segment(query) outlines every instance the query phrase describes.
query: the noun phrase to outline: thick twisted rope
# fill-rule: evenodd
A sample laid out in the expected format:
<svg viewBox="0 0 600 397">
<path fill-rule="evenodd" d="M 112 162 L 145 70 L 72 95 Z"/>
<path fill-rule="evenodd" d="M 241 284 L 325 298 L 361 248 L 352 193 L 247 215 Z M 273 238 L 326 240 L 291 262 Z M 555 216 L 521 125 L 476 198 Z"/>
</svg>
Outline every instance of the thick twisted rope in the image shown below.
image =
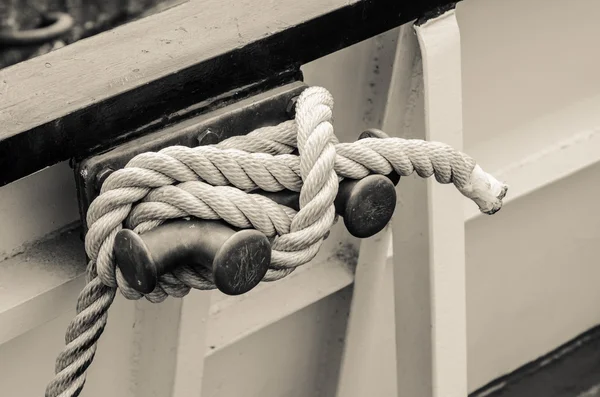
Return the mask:
<svg viewBox="0 0 600 397">
<path fill-rule="evenodd" d="M 297 103 L 295 120 L 256 130 L 245 136 L 233 137 L 217 145 L 192 148 L 176 146 L 166 148 L 156 153 L 144 153 L 135 157 L 122 169 L 115 172 L 104 182 L 100 194 L 89 207 L 86 220 L 88 227 L 85 243 L 88 258 L 87 283 L 78 299 L 76 316 L 68 327 L 65 338 L 66 346 L 57 359 L 55 376 L 46 389 L 46 397 L 70 397 L 79 395 L 85 382 L 86 371 L 94 358 L 97 342 L 106 324 L 108 311 L 118 288 L 127 299 L 138 299 L 143 296 L 127 284 L 114 262 L 113 246 L 116 233 L 125 226 L 141 234 L 170 219 L 192 216 L 203 219 L 221 219 L 236 227 L 258 229 L 270 238 L 272 243 L 272 264 L 263 281 L 272 281 L 284 277 L 316 255 L 335 218 L 334 201 L 341 178 L 360 179 L 371 173 L 388 174 L 394 171 L 403 176 L 415 173 L 424 178 L 434 175 L 439 183 L 453 183 L 461 193 L 475 202 L 484 213 L 492 214 L 500 209 L 507 187 L 479 168 L 473 159 L 441 143 L 395 138 L 382 139 L 370 138 L 351 143 L 337 143 L 331 122 L 333 99 L 324 88 L 312 87 L 303 92 Z M 193 288 L 204 290 L 214 288 L 210 275 L 192 266 L 182 266 L 172 272 L 161 276 L 156 290 L 144 297 L 153 302 L 160 302 L 168 296 L 183 297 Z M 300 192 L 300 211 L 296 212 L 269 199 L 249 192 L 257 188 L 274 193 L 285 189 Z M 300 155 L 290 154 L 297 148 Z"/>
</svg>

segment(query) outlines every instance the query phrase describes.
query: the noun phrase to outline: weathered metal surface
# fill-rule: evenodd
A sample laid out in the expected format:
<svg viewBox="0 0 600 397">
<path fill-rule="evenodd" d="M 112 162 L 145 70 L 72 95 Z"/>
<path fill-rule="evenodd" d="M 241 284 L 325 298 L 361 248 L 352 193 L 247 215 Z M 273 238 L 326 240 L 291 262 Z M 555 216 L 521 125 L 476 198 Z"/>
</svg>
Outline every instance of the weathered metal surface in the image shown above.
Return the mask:
<svg viewBox="0 0 600 397">
<path fill-rule="evenodd" d="M 237 230 L 221 221 L 194 219 L 178 219 L 167 222 L 160 226 L 140 235 L 129 229 L 123 229 L 116 234 L 114 249 L 115 259 L 124 277 L 132 288 L 146 294 L 153 292 L 161 276 L 181 265 L 193 265 L 199 267 L 200 271 L 213 281 L 220 291 L 229 295 L 239 295 L 247 292 L 257 286 L 266 273 L 271 261 L 271 244 L 263 233 L 255 229 Z"/>
<path fill-rule="evenodd" d="M 215 141 L 221 141 L 232 136 L 247 134 L 257 128 L 282 122 L 288 119 L 286 108 L 289 101 L 294 97 L 300 94 L 307 86 L 301 82 L 296 82 L 285 86 L 273 89 L 180 123 L 156 132 L 129 141 L 100 154 L 88 158 L 75 164 L 75 175 L 82 218 L 84 220 L 88 206 L 98 193 L 97 177 L 108 169 L 116 170 L 124 167 L 128 161 L 136 155 L 144 152 L 157 151 L 167 146 L 178 145 L 194 147 L 199 145 L 198 137 L 208 129 L 215 134 Z"/>
</svg>

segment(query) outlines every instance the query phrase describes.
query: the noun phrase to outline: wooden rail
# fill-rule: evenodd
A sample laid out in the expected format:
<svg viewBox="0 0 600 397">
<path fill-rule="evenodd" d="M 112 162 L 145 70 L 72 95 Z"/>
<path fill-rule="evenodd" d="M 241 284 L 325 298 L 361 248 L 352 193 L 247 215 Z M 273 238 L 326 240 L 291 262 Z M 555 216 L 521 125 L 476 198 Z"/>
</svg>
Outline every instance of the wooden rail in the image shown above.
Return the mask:
<svg viewBox="0 0 600 397">
<path fill-rule="evenodd" d="M 391 29 L 420 16 L 425 12 L 450 3 L 446 0 L 409 1 L 391 0 L 316 0 L 267 2 L 228 0 L 207 0 L 188 2 L 162 12 L 119 27 L 0 71 L 0 187 L 50 165 L 106 147 L 125 134 L 139 133 L 168 124 L 174 118 L 197 111 L 194 105 L 227 92 L 237 96 L 239 88 L 270 82 L 271 87 L 298 77 L 294 72 L 303 64 Z"/>
</svg>

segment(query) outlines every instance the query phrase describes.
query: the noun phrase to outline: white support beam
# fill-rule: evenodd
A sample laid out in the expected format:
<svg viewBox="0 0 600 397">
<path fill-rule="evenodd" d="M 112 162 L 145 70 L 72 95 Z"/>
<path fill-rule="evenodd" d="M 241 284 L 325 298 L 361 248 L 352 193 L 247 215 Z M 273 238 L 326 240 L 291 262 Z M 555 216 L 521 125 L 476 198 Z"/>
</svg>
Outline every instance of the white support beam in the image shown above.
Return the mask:
<svg viewBox="0 0 600 397">
<path fill-rule="evenodd" d="M 399 191 L 400 197 L 393 223 L 394 261 L 398 395 L 402 397 L 463 397 L 467 395 L 465 269 L 463 197 L 451 186 L 442 186 L 432 178 L 425 181 L 413 177 L 404 179 Z M 462 111 L 460 34 L 453 10 L 415 27 L 422 56 L 422 95 L 424 114 L 424 129 L 415 113 L 407 112 L 395 126 L 408 126 L 411 131 L 424 131 L 411 137 L 444 142 L 458 149 L 462 149 Z M 421 77 L 413 74 L 413 82 L 419 82 Z M 393 96 L 388 106 L 395 107 Z M 415 72 L 419 70 L 417 62 Z"/>
<path fill-rule="evenodd" d="M 379 327 L 384 324 L 381 320 L 380 302 L 383 297 L 387 260 L 387 252 L 390 244 L 391 234 L 389 227 L 373 237 L 362 242 L 356 272 L 349 318 L 347 328 L 344 350 L 338 383 L 337 397 L 358 397 L 365 396 L 374 389 L 373 384 L 379 381 L 370 370 L 377 361 L 374 352 L 374 347 L 380 331 Z"/>
<path fill-rule="evenodd" d="M 179 334 L 183 327 L 184 318 L 182 314 L 182 299 L 176 299 L 170 298 L 159 304 L 154 304 L 144 299 L 134 302 L 124 302 L 134 306 L 132 326 L 130 341 L 131 350 L 127 364 L 130 375 L 129 392 L 132 397 L 159 396 L 170 396 L 176 374 L 176 364 L 179 360 Z M 119 351 L 111 354 L 115 360 L 119 360 Z"/>
<path fill-rule="evenodd" d="M 202 388 L 202 382 L 204 370 L 205 354 L 207 349 L 206 340 L 211 299 L 211 293 L 206 291 L 193 291 L 183 299 L 179 329 L 179 335 L 176 347 L 176 359 L 172 393 L 172 397 L 200 397 Z"/>
<path fill-rule="evenodd" d="M 373 369 L 381 358 L 377 355 L 376 342 L 382 339 L 382 328 L 394 324 L 384 317 L 385 313 L 381 309 L 381 300 L 388 298 L 386 284 L 386 268 L 390 258 L 391 228 L 389 227 L 377 235 L 361 242 L 359 257 L 356 272 L 349 321 L 346 333 L 346 340 L 338 384 L 337 397 L 362 397 L 375 390 L 386 389 L 382 384 L 381 374 L 375 376 Z M 400 109 L 406 108 L 410 95 L 414 59 L 419 50 L 412 24 L 407 24 L 400 28 L 395 50 L 389 55 L 393 60 L 393 70 L 389 80 L 381 127 L 392 136 L 400 136 L 401 126 L 395 124 L 393 119 Z"/>
</svg>

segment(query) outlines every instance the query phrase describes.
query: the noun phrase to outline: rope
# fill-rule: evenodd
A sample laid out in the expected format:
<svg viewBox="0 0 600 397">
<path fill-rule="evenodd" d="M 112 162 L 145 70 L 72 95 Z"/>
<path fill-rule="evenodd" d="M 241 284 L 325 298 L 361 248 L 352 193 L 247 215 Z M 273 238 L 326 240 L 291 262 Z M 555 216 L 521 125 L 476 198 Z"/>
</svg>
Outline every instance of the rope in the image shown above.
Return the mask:
<svg viewBox="0 0 600 397">
<path fill-rule="evenodd" d="M 296 119 L 271 127 L 260 128 L 246 135 L 230 138 L 216 145 L 191 148 L 179 146 L 169 147 L 155 153 L 143 153 L 135 157 L 122 169 L 116 171 L 106 179 L 99 195 L 89 207 L 86 220 L 88 228 L 84 246 L 89 259 L 87 270 L 87 284 L 78 297 L 77 314 L 68 327 L 65 338 L 66 346 L 57 358 L 54 378 L 46 388 L 46 397 L 77 397 L 84 386 L 87 369 L 93 360 L 97 343 L 107 322 L 107 313 L 118 288 L 127 299 L 138 299 L 144 296 L 128 285 L 115 264 L 112 250 L 116 234 L 124 226 L 142 234 L 169 219 L 191 217 L 206 219 L 221 219 L 236 227 L 257 229 L 269 237 L 272 243 L 272 263 L 263 281 L 273 281 L 288 275 L 297 267 L 311 260 L 317 253 L 336 216 L 334 202 L 340 180 L 344 178 L 360 179 L 371 173 L 388 174 L 394 171 L 405 177 L 415 172 L 422 178 L 434 176 L 439 183 L 453 183 L 462 194 L 475 202 L 483 213 L 492 214 L 500 209 L 507 187 L 485 172 L 468 156 L 442 143 L 396 138 L 379 139 L 370 138 L 351 143 L 338 143 L 331 125 L 333 98 L 326 89 L 311 86 L 301 94 L 296 104 Z M 192 266 L 182 266 L 172 272 L 162 276 L 156 289 L 144 297 L 152 302 L 162 302 L 167 296 L 184 297 L 192 288 L 206 290 L 215 288 L 209 276 Z M 300 211 L 296 211 L 249 191 L 258 188 L 275 193 L 285 189 L 300 192 Z M 299 155 L 292 154 L 297 148 Z"/>
</svg>

